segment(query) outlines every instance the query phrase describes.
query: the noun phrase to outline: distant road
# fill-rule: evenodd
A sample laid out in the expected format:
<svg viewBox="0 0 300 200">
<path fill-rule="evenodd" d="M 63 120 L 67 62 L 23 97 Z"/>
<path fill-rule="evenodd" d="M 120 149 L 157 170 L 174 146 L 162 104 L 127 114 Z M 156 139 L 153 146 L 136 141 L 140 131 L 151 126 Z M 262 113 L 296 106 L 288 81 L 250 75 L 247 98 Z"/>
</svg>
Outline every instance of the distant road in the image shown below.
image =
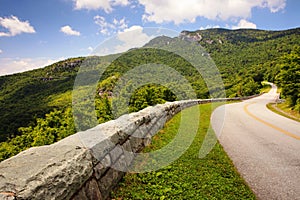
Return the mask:
<svg viewBox="0 0 300 200">
<path fill-rule="evenodd" d="M 219 136 L 220 142 L 234 163 L 239 172 L 259 199 L 300 199 L 300 123 L 289 119 L 274 113 L 266 108 L 266 104 L 275 100 L 278 96 L 276 93 L 277 87 L 274 85 L 269 93 L 263 95 L 240 103 L 230 104 L 217 108 L 212 115 L 212 127 Z M 225 119 L 223 122 L 224 113 L 225 108 Z"/>
</svg>

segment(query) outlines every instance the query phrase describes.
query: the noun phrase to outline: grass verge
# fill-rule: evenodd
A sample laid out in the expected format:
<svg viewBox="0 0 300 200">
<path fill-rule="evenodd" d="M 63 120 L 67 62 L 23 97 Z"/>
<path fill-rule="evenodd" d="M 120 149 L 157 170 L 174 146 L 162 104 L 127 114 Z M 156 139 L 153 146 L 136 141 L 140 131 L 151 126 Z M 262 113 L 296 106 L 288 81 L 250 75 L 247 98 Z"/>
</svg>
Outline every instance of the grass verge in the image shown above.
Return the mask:
<svg viewBox="0 0 300 200">
<path fill-rule="evenodd" d="M 300 113 L 292 110 L 284 103 L 278 104 L 277 105 L 274 103 L 269 103 L 268 105 L 267 103 L 267 108 L 276 113 L 283 116 L 299 122 L 300 122 Z"/>
<path fill-rule="evenodd" d="M 128 173 L 120 183 L 117 191 L 111 194 L 111 198 L 120 200 L 131 199 L 255 199 L 255 196 L 237 172 L 233 164 L 218 142 L 209 154 L 203 159 L 198 158 L 200 148 L 210 124 L 210 118 L 212 110 L 211 104 L 199 105 L 200 113 L 200 123 L 197 134 L 193 142 L 186 152 L 177 160 L 170 165 L 154 172 L 140 173 L 138 174 Z M 143 152 L 147 152 L 160 149 L 171 141 L 176 133 L 180 123 L 181 117 L 181 112 L 171 119 L 159 133 L 155 135 L 152 142 Z M 185 110 L 185 112 L 191 112 L 194 107 Z"/>
<path fill-rule="evenodd" d="M 271 89 L 271 85 L 267 84 L 269 83 L 263 82 L 262 83 L 263 87 L 260 89 L 260 93 L 268 93 Z"/>
</svg>

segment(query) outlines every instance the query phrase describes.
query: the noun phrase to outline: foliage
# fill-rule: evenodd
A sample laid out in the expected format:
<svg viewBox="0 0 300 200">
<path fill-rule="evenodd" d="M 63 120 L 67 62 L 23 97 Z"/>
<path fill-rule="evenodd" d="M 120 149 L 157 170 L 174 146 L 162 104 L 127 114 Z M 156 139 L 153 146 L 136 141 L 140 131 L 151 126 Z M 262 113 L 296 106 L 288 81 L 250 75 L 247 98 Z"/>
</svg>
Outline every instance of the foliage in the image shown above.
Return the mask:
<svg viewBox="0 0 300 200">
<path fill-rule="evenodd" d="M 99 124 L 113 119 L 113 116 L 111 106 L 111 102 L 107 96 L 103 96 L 105 97 L 97 97 L 95 100 L 95 105 L 96 113 L 98 120 Z"/>
<path fill-rule="evenodd" d="M 64 113 L 72 106 L 72 92 L 76 76 L 80 67 L 86 67 L 85 75 L 93 78 L 99 75 L 99 68 L 105 66 L 106 60 L 114 60 L 103 73 L 95 92 L 95 110 L 86 110 L 84 104 L 79 117 L 90 116 L 92 112 L 96 112 L 98 122 L 103 123 L 127 112 L 135 112 L 147 106 L 174 100 L 187 99 L 189 95 L 179 97 L 175 90 L 186 91 L 187 85 L 171 79 L 173 77 L 163 75 L 159 78 L 167 79 L 168 84 L 162 85 L 151 82 L 142 86 L 130 81 L 123 84 L 122 90 L 124 99 L 118 97 L 116 91 L 116 85 L 123 82 L 121 78 L 137 66 L 151 63 L 172 68 L 187 80 L 198 98 L 209 98 L 210 94 L 203 79 L 196 69 L 184 59 L 167 51 L 163 51 L 153 47 L 170 44 L 174 39 L 163 36 L 154 39 L 146 45 L 147 48 L 130 50 L 121 56 L 111 55 L 103 57 L 73 58 L 65 60 L 43 68 L 22 73 L 0 77 L 0 142 L 6 142 L 1 144 L 1 155 L 5 158 L 31 146 L 49 144 L 75 132 L 72 128 L 66 128 L 67 132 L 52 124 L 50 118 L 60 121 L 54 116 L 59 115 L 63 119 L 69 119 L 68 113 Z M 277 83 L 282 89 L 282 95 L 294 110 L 300 112 L 299 87 L 299 49 L 300 43 L 299 36 L 300 28 L 283 31 L 239 30 L 214 29 L 191 32 L 183 32 L 187 35 L 201 35 L 201 39 L 197 42 L 204 47 L 215 62 L 221 74 L 228 97 L 252 95 L 259 92 L 262 87 L 261 81 L 266 80 Z M 120 113 L 113 113 L 117 104 L 126 105 L 126 110 L 120 109 Z M 82 131 L 94 125 L 88 124 L 83 124 Z M 143 76 L 137 73 L 132 79 L 137 80 Z M 144 70 L 142 75 L 151 76 L 151 72 Z M 62 131 L 61 135 L 54 131 L 57 129 Z M 88 78 L 82 82 L 88 84 Z M 83 84 L 82 90 L 87 86 Z M 214 79 L 214 75 L 208 78 Z M 117 98 L 121 102 L 116 102 Z"/>
<path fill-rule="evenodd" d="M 222 75 L 226 90 L 228 96 L 239 96 L 255 92 L 262 87 L 260 81 L 267 80 L 274 83 L 276 77 L 282 68 L 277 64 L 280 63 L 283 56 L 290 53 L 295 47 L 300 46 L 300 40 L 299 38 L 300 28 L 283 31 L 273 31 L 253 30 L 243 29 L 239 30 L 213 29 L 191 32 L 185 32 L 186 34 L 193 35 L 200 34 L 202 38 L 199 42 L 208 51 L 218 67 Z M 253 79 L 256 84 L 248 84 L 247 87 L 250 87 L 250 91 L 241 91 L 248 82 L 246 81 L 248 78 Z"/>
<path fill-rule="evenodd" d="M 260 93 L 268 93 L 271 89 L 272 88 L 270 84 L 267 82 L 264 81 L 261 83 L 263 87 L 260 89 Z"/>
<path fill-rule="evenodd" d="M 276 77 L 275 76 L 275 81 L 282 89 L 282 95 L 287 101 L 289 106 L 293 108 L 297 111 L 300 112 L 300 48 L 298 45 L 292 52 L 283 56 L 278 63 L 277 66 L 279 66 L 280 70 Z"/>
<path fill-rule="evenodd" d="M 264 74 L 264 79 L 277 84 L 282 98 L 286 99 L 285 103 L 287 107 L 299 113 L 300 113 L 300 86 L 299 82 L 300 78 L 300 51 L 299 45 L 295 44 L 296 45 L 292 45 L 290 50 L 281 56 L 275 59 L 276 60 L 269 61 L 261 65 L 260 67 L 263 68 Z"/>
<path fill-rule="evenodd" d="M 43 117 L 48 113 L 56 109 L 62 109 L 71 105 L 71 93 L 78 68 L 83 58 L 74 58 L 56 63 L 47 67 L 13 75 L 0 76 L 0 114 L 1 112 L 0 121 L 0 142 L 7 140 L 9 138 L 15 137 L 21 134 L 18 130 L 21 127 L 30 126 L 28 125 L 34 126 L 36 120 L 34 119 Z"/>
<path fill-rule="evenodd" d="M 0 161 L 10 157 L 30 147 L 37 146 L 48 145 L 60 140 L 70 135 L 75 133 L 75 126 L 73 120 L 72 112 L 71 108 L 68 108 L 63 111 L 59 110 L 55 110 L 46 115 L 45 118 L 38 118 L 36 121 L 36 126 L 22 127 L 18 129 L 22 134 L 18 136 L 0 144 Z"/>
<path fill-rule="evenodd" d="M 137 90 L 132 96 L 129 102 L 129 112 L 135 112 L 145 108 L 149 106 L 153 106 L 158 104 L 162 104 L 166 102 L 167 101 L 175 101 L 176 99 L 176 95 L 172 93 L 169 89 L 162 86 L 151 85 L 147 85 Z"/>
</svg>

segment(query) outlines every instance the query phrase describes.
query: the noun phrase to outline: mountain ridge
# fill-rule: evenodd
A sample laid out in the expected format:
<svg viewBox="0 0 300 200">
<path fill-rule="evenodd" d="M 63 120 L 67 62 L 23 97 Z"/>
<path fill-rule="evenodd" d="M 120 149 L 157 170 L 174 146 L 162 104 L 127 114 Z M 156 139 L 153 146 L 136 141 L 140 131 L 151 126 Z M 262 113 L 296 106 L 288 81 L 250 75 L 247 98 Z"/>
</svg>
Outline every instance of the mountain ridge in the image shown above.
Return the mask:
<svg viewBox="0 0 300 200">
<path fill-rule="evenodd" d="M 228 29 L 212 29 L 192 31 L 182 31 L 179 38 L 192 40 L 198 43 L 205 48 L 209 57 L 210 55 L 219 69 L 223 79 L 228 97 L 251 95 L 258 92 L 261 87 L 260 83 L 263 79 L 274 81 L 281 70 L 276 65 L 281 62 L 282 58 L 286 55 L 291 53 L 296 46 L 300 46 L 300 28 L 278 31 L 272 31 L 249 29 L 229 30 Z M 82 62 L 87 58 L 79 57 L 77 58 L 70 58 L 39 69 L 11 75 L 0 76 L 0 110 L 2 114 L 0 121 L 1 126 L 0 131 L 0 141 L 4 141 L 8 138 L 12 138 L 20 134 L 17 130 L 21 127 L 32 126 L 36 125 L 35 118 L 44 118 L 44 115 L 56 109 L 61 109 L 72 106 L 70 97 L 76 75 Z M 208 94 L 203 87 L 203 83 L 200 83 L 191 75 L 190 79 L 199 93 L 198 98 L 205 98 Z M 164 36 L 152 39 L 144 47 L 154 46 L 157 44 L 167 44 L 174 39 Z M 116 68 L 107 73 L 106 79 L 118 72 L 125 65 L 118 61 L 112 65 Z M 137 59 L 133 54 L 132 60 Z M 129 51 L 134 53 L 137 49 Z"/>
</svg>

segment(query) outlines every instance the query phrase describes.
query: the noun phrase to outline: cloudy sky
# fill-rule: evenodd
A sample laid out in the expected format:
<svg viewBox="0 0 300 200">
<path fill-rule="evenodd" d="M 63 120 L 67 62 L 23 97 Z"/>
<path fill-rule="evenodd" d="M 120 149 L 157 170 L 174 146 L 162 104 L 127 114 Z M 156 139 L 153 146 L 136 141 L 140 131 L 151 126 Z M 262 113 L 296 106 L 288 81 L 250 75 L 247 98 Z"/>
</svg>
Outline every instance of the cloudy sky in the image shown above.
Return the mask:
<svg viewBox="0 0 300 200">
<path fill-rule="evenodd" d="M 179 32 L 183 30 L 194 30 L 219 27 L 229 29 L 248 28 L 272 30 L 281 30 L 299 27 L 300 17 L 300 0 L 294 0 L 169 0 L 0 0 L 0 75 L 10 74 L 48 65 L 56 61 L 72 57 L 90 55 L 97 46 L 113 36 L 119 38 L 123 45 L 117 45 L 116 52 L 141 45 L 151 39 L 151 35 L 147 35 L 144 31 L 146 27 L 157 27 L 169 29 Z"/>
</svg>

